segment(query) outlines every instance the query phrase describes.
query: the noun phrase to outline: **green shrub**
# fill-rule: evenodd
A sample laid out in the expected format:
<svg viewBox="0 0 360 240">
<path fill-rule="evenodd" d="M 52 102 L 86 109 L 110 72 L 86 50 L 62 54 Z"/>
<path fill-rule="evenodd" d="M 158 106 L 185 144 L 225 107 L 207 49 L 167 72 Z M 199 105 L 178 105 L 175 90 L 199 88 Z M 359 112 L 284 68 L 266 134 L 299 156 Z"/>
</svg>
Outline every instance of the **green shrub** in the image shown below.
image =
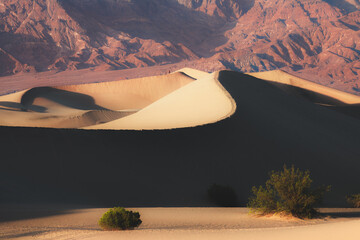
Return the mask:
<svg viewBox="0 0 360 240">
<path fill-rule="evenodd" d="M 215 204 L 222 207 L 234 207 L 238 205 L 238 202 L 236 194 L 234 190 L 229 186 L 225 186 L 214 184 L 209 187 L 209 188 L 207 192 L 209 200 L 213 202 Z"/>
<path fill-rule="evenodd" d="M 354 194 L 352 195 L 346 197 L 346 198 L 349 204 L 350 204 L 354 207 L 356 208 L 360 208 L 360 194 Z"/>
<path fill-rule="evenodd" d="M 121 207 L 116 207 L 109 209 L 102 217 L 99 221 L 99 224 L 102 229 L 107 230 L 125 230 L 134 229 L 134 228 L 139 226 L 142 222 L 140 218 L 140 214 L 137 212 L 128 211 L 125 209 Z"/>
<path fill-rule="evenodd" d="M 254 196 L 250 197 L 248 205 L 252 212 L 263 214 L 285 213 L 300 218 L 314 218 L 318 213 L 313 206 L 320 203 L 325 192 L 330 190 L 330 186 L 315 189 L 311 189 L 312 180 L 311 180 L 309 171 L 303 171 L 294 168 L 293 165 L 289 170 L 284 164 L 283 171 L 276 172 L 274 171 L 270 172 L 270 177 L 266 182 L 265 187 L 262 186 L 258 187 L 253 187 L 252 190 Z"/>
</svg>

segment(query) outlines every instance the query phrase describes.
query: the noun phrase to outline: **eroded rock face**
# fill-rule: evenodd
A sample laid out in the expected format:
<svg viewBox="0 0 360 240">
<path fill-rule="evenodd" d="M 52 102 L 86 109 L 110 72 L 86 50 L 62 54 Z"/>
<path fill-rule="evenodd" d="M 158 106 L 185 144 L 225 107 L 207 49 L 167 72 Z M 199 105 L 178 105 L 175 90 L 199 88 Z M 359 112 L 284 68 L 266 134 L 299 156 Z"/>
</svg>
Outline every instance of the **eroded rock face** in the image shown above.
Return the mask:
<svg viewBox="0 0 360 240">
<path fill-rule="evenodd" d="M 325 1 L 332 5 L 338 7 L 340 9 L 345 11 L 346 12 L 351 12 L 356 11 L 360 9 L 360 1 L 358 0 L 327 0 Z"/>
<path fill-rule="evenodd" d="M 226 19 L 231 20 L 238 18 L 245 12 L 250 9 L 254 1 L 248 0 L 173 0 L 189 8 L 206 13 L 206 14 L 219 16 Z"/>
<path fill-rule="evenodd" d="M 282 68 L 323 84 L 342 88 L 344 90 L 352 91 L 350 82 L 354 83 L 359 81 L 360 71 L 359 67 L 360 61 L 360 22 L 356 19 L 360 19 L 360 12 L 345 13 L 323 1 L 309 0 L 296 1 L 287 0 L 277 1 L 277 5 L 271 1 L 259 0 L 248 12 L 238 20 L 235 27 L 225 33 L 229 40 L 222 48 L 231 49 L 220 57 L 225 65 L 244 71 L 261 71 Z M 343 88 L 339 86 L 347 81 L 348 86 Z"/>
<path fill-rule="evenodd" d="M 21 72 L 91 68 L 105 69 L 122 69 L 191 61 L 191 66 L 210 71 L 225 68 L 243 71 L 260 71 L 281 68 L 323 84 L 355 92 L 359 89 L 360 63 L 360 0 L 280 0 L 276 1 L 262 0 L 33 0 L 5 0 L 0 3 L 0 76 Z"/>
</svg>

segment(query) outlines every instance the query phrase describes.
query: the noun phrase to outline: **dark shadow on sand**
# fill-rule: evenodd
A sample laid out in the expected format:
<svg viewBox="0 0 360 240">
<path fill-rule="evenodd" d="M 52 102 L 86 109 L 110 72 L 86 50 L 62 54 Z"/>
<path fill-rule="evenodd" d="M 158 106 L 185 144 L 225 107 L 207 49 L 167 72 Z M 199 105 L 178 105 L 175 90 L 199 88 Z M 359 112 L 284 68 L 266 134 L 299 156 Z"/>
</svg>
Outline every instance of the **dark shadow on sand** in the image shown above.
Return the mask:
<svg viewBox="0 0 360 240">
<path fill-rule="evenodd" d="M 347 104 L 349 105 L 337 106 L 325 106 L 328 108 L 344 114 L 352 117 L 360 119 L 360 104 Z"/>
<path fill-rule="evenodd" d="M 20 205 L 22 204 L 16 205 L 14 204 L 9 206 L 5 205 L 0 205 L 0 222 L 5 222 L 21 220 L 29 219 L 33 219 L 51 216 L 66 214 L 71 212 L 71 209 L 55 207 L 46 207 L 32 206 L 30 205 L 26 206 Z"/>
<path fill-rule="evenodd" d="M 21 101 L 21 106 L 26 110 L 30 110 L 35 107 L 32 105 L 36 98 L 44 98 L 59 104 L 72 108 L 82 110 L 109 110 L 97 105 L 95 102 L 94 98 L 88 95 L 69 91 L 58 89 L 51 87 L 37 87 L 31 89 L 23 94 Z"/>
<path fill-rule="evenodd" d="M 221 83 L 236 101 L 237 109 L 233 116 L 216 123 L 198 127 L 159 131 L 94 131 L 55 129 L 21 128 L 0 127 L 0 141 L 1 161 L 0 176 L 4 176 L 0 184 L 0 202 L 5 203 L 17 201 L 37 203 L 41 202 L 86 205 L 101 207 L 123 206 L 128 207 L 180 207 L 211 206 L 207 200 L 206 189 L 214 182 L 225 185 L 232 185 L 239 198 L 240 205 L 244 206 L 251 192 L 251 187 L 263 184 L 268 178 L 268 173 L 272 170 L 280 170 L 284 164 L 310 170 L 315 187 L 319 185 L 332 185 L 332 191 L 324 196 L 324 207 L 348 207 L 345 196 L 358 190 L 360 162 L 360 120 L 314 103 L 303 97 L 291 94 L 265 81 L 236 72 L 222 71 L 219 76 Z"/>
<path fill-rule="evenodd" d="M 360 209 L 358 208 L 353 208 L 351 209 L 340 210 L 336 211 L 334 208 L 334 211 L 328 210 L 325 212 L 321 213 L 321 216 L 327 217 L 328 216 L 332 218 L 360 218 Z"/>
<path fill-rule="evenodd" d="M 23 233 L 16 234 L 6 235 L 2 237 L 0 237 L 0 239 L 13 239 L 25 237 L 32 237 L 48 232 L 47 230 L 43 230 L 41 231 L 35 231 Z"/>
<path fill-rule="evenodd" d="M 272 82 L 268 82 L 270 83 L 278 88 L 283 90 L 289 94 L 300 97 L 304 98 L 314 103 L 322 105 L 343 106 L 347 105 L 347 104 L 339 100 L 319 93 L 309 90 L 298 87 L 280 83 Z"/>
<path fill-rule="evenodd" d="M 13 111 L 24 111 L 24 107 L 21 103 L 11 102 L 7 102 L 4 101 L 0 102 L 0 109 L 4 110 Z M 40 106 L 36 105 L 31 105 L 27 106 L 27 108 L 28 111 L 43 113 L 47 112 L 47 108 L 45 107 Z"/>
<path fill-rule="evenodd" d="M 347 104 L 339 100 L 319 93 L 298 87 L 293 86 L 274 82 L 268 82 L 275 86 L 294 96 L 298 96 L 311 102 L 329 109 L 334 110 L 338 112 L 355 118 L 360 119 L 360 104 Z"/>
</svg>

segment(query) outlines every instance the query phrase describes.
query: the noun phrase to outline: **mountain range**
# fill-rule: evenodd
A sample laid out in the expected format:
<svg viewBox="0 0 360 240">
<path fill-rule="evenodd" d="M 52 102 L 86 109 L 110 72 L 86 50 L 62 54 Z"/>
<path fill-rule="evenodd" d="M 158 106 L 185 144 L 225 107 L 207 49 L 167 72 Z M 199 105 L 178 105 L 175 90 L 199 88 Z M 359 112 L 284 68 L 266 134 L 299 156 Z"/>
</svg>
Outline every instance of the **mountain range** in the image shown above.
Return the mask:
<svg viewBox="0 0 360 240">
<path fill-rule="evenodd" d="M 188 0 L 0 0 L 0 76 L 29 72 L 58 71 L 73 70 L 89 68 L 95 70 L 117 70 L 179 63 L 206 71 L 229 69 L 245 72 L 253 72 L 280 69 L 313 81 L 349 92 L 356 93 L 360 91 L 360 0 Z"/>
</svg>

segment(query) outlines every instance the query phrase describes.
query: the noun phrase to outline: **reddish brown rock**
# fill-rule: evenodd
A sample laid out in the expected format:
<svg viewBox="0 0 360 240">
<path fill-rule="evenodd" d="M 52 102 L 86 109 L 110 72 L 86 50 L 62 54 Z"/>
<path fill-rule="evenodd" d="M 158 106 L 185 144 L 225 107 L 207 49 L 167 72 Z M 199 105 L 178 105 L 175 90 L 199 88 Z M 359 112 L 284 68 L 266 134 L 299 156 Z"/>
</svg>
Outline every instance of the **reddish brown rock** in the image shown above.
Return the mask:
<svg viewBox="0 0 360 240">
<path fill-rule="evenodd" d="M 24 72 L 55 70 L 59 71 L 89 68 L 101 70 L 123 69 L 154 66 L 177 63 L 209 71 L 226 68 L 243 71 L 262 71 L 280 68 L 311 80 L 348 91 L 355 92 L 359 91 L 360 59 L 360 4 L 358 0 L 281 0 L 277 1 L 257 0 L 106 0 L 99 1 L 86 0 L 4 0 L 0 5 L 0 76 Z"/>
</svg>

